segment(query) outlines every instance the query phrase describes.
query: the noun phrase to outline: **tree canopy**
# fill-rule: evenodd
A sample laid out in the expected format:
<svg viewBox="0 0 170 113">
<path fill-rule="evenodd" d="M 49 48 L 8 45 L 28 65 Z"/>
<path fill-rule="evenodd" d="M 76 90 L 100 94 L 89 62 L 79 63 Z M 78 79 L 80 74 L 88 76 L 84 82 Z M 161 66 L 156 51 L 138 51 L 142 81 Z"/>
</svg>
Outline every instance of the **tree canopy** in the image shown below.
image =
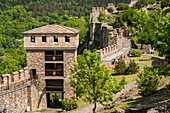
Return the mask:
<svg viewBox="0 0 170 113">
<path fill-rule="evenodd" d="M 170 21 L 169 10 L 167 9 L 163 9 L 165 10 L 160 9 L 154 10 L 148 13 L 143 9 L 137 10 L 139 9 L 127 9 L 129 10 L 125 10 L 120 13 L 119 14 L 116 18 L 115 23 L 114 21 L 113 27 L 120 27 L 124 25 L 125 24 L 127 24 L 129 32 L 131 33 L 132 38 L 132 42 L 135 44 L 140 43 L 141 45 L 141 49 L 143 44 L 151 44 L 160 54 L 165 55 L 169 60 L 170 56 L 170 49 L 168 45 L 169 43 L 170 33 L 169 35 Z"/>
<path fill-rule="evenodd" d="M 101 65 L 100 56 L 95 53 L 90 52 L 90 50 L 84 50 L 83 54 L 78 56 L 77 61 L 77 62 L 75 65 L 73 70 L 72 70 L 71 85 L 74 89 L 74 91 L 77 97 L 81 97 L 83 96 L 87 102 L 94 103 L 94 107 L 93 111 L 95 112 L 96 108 L 96 103 L 98 102 L 106 105 L 109 100 L 112 100 L 113 96 L 113 92 L 119 91 L 120 88 L 123 88 L 119 85 L 123 86 L 125 82 L 121 82 L 120 85 L 116 80 L 112 79 L 111 75 L 108 69 L 103 65 Z"/>
</svg>

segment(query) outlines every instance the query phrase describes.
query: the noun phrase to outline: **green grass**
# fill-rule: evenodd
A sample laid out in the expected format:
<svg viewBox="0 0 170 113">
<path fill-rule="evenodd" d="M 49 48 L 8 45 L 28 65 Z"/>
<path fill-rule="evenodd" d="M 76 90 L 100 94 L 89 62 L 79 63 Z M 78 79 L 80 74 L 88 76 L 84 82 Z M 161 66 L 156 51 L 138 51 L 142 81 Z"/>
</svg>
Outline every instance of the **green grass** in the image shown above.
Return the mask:
<svg viewBox="0 0 170 113">
<path fill-rule="evenodd" d="M 131 57 L 132 60 L 135 60 L 136 64 L 137 62 L 140 67 L 140 69 L 138 73 L 129 75 L 117 75 L 112 77 L 115 78 L 119 80 L 121 80 L 124 76 L 127 83 L 128 83 L 137 79 L 137 75 L 141 72 L 143 71 L 143 67 L 147 66 L 151 66 L 152 62 L 151 60 L 147 61 L 139 61 L 139 59 L 149 59 L 155 55 L 146 54 L 142 54 L 142 56 L 140 57 Z M 127 63 L 130 61 L 125 62 Z"/>
<path fill-rule="evenodd" d="M 47 110 L 45 109 L 41 109 L 39 110 L 35 111 L 37 112 L 45 112 Z"/>
<path fill-rule="evenodd" d="M 88 104 L 88 103 L 84 101 L 83 97 L 81 98 L 80 98 L 77 100 L 78 108 L 82 108 L 84 106 Z"/>
<path fill-rule="evenodd" d="M 143 71 L 143 67 L 148 66 L 148 67 L 152 66 L 152 63 L 151 58 L 154 57 L 159 57 L 152 54 L 142 54 L 142 56 L 140 57 L 131 57 L 131 59 L 135 60 L 135 61 L 140 67 L 140 69 L 138 73 L 129 75 L 121 75 L 113 76 L 113 78 L 115 78 L 119 80 L 121 80 L 124 76 L 127 83 L 128 83 L 137 79 L 137 75 L 141 72 Z M 114 104 L 114 108 L 110 109 L 111 110 L 106 110 L 98 112 L 99 113 L 114 113 L 117 107 L 118 108 L 129 108 L 135 106 L 143 99 L 146 99 L 144 98 L 143 98 L 137 94 L 139 92 L 135 91 L 137 92 L 133 91 L 130 91 L 128 95 L 132 95 L 133 99 L 128 99 L 123 101 L 119 101 Z M 163 78 L 160 83 L 158 89 L 164 88 L 169 82 L 170 84 L 170 76 L 166 76 L 168 77 Z M 170 94 L 169 94 L 167 95 L 166 95 L 157 99 L 157 100 L 152 103 L 151 104 L 159 102 L 161 102 L 165 101 L 170 100 Z M 148 61 L 140 61 L 140 59 L 145 59 Z M 125 62 L 127 63 L 130 61 Z"/>
<path fill-rule="evenodd" d="M 137 79 L 137 76 L 138 72 L 137 74 L 125 75 L 121 75 L 113 76 L 113 78 L 115 78 L 119 80 L 121 80 L 124 76 L 127 83 L 128 83 Z"/>
<path fill-rule="evenodd" d="M 140 100 L 141 99 L 137 99 L 133 100 L 128 100 L 124 102 L 120 101 L 119 101 L 114 104 L 114 108 L 107 110 L 97 112 L 99 113 L 112 113 L 116 112 L 116 108 L 120 108 L 124 109 L 125 108 L 129 108 L 135 106 Z"/>
</svg>

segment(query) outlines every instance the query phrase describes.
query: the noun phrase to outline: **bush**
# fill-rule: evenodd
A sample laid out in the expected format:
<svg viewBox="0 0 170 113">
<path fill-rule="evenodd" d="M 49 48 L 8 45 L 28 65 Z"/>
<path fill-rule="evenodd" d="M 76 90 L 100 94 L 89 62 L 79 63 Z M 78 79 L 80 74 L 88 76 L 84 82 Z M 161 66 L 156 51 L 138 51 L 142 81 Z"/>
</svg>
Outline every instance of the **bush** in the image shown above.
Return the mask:
<svg viewBox="0 0 170 113">
<path fill-rule="evenodd" d="M 166 88 L 168 91 L 169 93 L 170 91 L 170 82 L 166 87 Z"/>
<path fill-rule="evenodd" d="M 138 72 L 139 71 L 139 67 L 137 63 L 136 64 L 134 60 L 130 60 L 130 62 L 127 68 L 126 73 L 127 74 L 134 74 Z"/>
<path fill-rule="evenodd" d="M 131 56 L 136 57 L 140 57 L 141 55 L 141 51 L 139 50 L 133 49 L 130 53 Z"/>
<path fill-rule="evenodd" d="M 115 64 L 115 70 L 117 74 L 125 74 L 126 70 L 126 66 L 125 61 L 121 58 L 119 58 L 117 62 Z"/>
<path fill-rule="evenodd" d="M 119 3 L 117 6 L 117 10 L 125 10 L 129 9 L 129 4 Z"/>
<path fill-rule="evenodd" d="M 145 67 L 144 70 L 144 72 L 139 74 L 138 76 L 137 83 L 138 86 L 140 90 L 140 93 L 139 94 L 143 96 L 148 96 L 152 95 L 154 91 L 156 91 L 157 88 L 160 81 L 160 77 L 158 73 L 158 70 L 156 68 L 150 67 Z"/>
<path fill-rule="evenodd" d="M 67 111 L 72 110 L 77 108 L 78 106 L 75 100 L 63 100 L 62 103 L 62 109 Z"/>
<path fill-rule="evenodd" d="M 166 66 L 161 66 L 160 71 L 160 75 L 167 76 L 169 76 L 170 74 L 170 66 L 168 65 L 164 65 Z"/>
</svg>

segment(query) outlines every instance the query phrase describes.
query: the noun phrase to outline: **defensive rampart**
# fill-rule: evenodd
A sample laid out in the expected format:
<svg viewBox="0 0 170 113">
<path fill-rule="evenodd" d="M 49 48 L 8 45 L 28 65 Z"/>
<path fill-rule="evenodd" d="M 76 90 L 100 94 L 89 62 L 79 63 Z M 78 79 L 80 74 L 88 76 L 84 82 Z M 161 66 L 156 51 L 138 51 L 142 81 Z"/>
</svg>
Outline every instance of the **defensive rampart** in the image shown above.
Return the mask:
<svg viewBox="0 0 170 113">
<path fill-rule="evenodd" d="M 27 67 L 25 67 L 25 68 L 16 72 L 14 72 L 11 74 L 5 74 L 0 77 L 0 109 L 6 109 L 6 112 L 9 113 L 23 113 L 28 109 L 30 108 L 31 110 L 31 104 L 32 90 L 35 89 L 32 85 L 34 83 L 35 83 L 31 77 L 29 73 L 29 71 Z"/>
</svg>

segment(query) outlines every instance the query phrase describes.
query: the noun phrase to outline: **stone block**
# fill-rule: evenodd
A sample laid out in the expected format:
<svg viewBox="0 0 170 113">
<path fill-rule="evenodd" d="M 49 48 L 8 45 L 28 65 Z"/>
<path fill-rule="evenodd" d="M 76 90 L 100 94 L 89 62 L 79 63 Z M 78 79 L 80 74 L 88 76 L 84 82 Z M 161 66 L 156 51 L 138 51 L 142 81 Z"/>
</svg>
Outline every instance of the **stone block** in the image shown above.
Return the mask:
<svg viewBox="0 0 170 113">
<path fill-rule="evenodd" d="M 18 82 L 19 80 L 19 72 L 15 72 L 11 73 L 14 75 L 14 82 Z"/>
</svg>

